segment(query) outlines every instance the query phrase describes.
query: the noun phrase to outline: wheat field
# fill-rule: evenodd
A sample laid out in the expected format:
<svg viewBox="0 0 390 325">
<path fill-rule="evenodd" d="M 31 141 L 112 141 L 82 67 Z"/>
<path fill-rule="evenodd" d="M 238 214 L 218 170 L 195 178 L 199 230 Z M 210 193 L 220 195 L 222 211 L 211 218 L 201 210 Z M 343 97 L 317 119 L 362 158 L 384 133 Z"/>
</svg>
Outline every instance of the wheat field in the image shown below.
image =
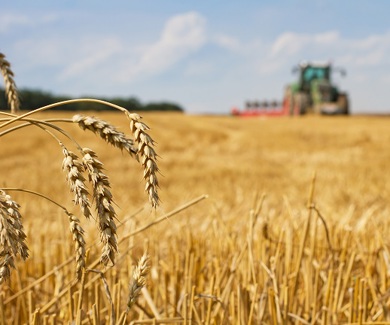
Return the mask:
<svg viewBox="0 0 390 325">
<path fill-rule="evenodd" d="M 390 259 L 388 234 L 390 230 L 390 119 L 383 117 L 329 117 L 307 116 L 296 118 L 258 119 L 238 119 L 228 116 L 201 116 L 171 113 L 142 113 L 143 121 L 150 127 L 149 134 L 154 139 L 158 165 L 159 205 L 154 210 L 149 203 L 143 178 L 143 167 L 127 154 L 110 145 L 91 132 L 84 132 L 76 124 L 58 123 L 84 147 L 91 148 L 104 165 L 104 172 L 110 180 L 113 207 L 116 211 L 116 235 L 106 240 L 106 245 L 116 238 L 118 250 L 114 266 L 99 262 L 102 248 L 93 215 L 87 220 L 73 203 L 66 174 L 62 169 L 64 154 L 61 146 L 38 127 L 29 126 L 0 137 L 2 178 L 1 188 L 26 189 L 32 192 L 8 191 L 20 206 L 29 257 L 24 261 L 18 258 L 8 280 L 1 284 L 0 321 L 5 324 L 390 324 Z M 86 260 L 82 265 L 75 252 L 75 241 L 69 229 L 69 219 L 58 206 L 31 192 L 47 195 L 69 211 L 84 229 Z M 128 121 L 122 113 L 86 113 L 110 123 L 126 134 L 131 134 Z M 34 117 L 41 119 L 73 118 L 68 112 L 44 112 Z M 113 256 L 107 253 L 106 262 Z M 76 279 L 77 265 L 80 279 Z"/>
</svg>

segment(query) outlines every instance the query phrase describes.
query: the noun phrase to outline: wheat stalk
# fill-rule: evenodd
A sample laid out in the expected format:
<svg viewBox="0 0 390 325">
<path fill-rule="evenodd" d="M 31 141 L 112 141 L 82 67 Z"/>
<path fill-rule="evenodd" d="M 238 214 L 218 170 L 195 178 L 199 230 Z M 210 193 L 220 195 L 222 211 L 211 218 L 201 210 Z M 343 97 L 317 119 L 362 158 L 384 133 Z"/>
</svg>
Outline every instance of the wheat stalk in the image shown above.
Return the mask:
<svg viewBox="0 0 390 325">
<path fill-rule="evenodd" d="M 128 313 L 139 297 L 142 289 L 146 283 L 146 277 L 150 270 L 149 259 L 150 259 L 147 253 L 145 252 L 138 262 L 138 263 L 133 272 L 132 279 L 129 288 L 129 294 L 127 302 L 127 313 Z"/>
<path fill-rule="evenodd" d="M 93 186 L 93 195 L 97 211 L 98 219 L 98 226 L 100 233 L 102 242 L 104 246 L 101 258 L 102 263 L 107 266 L 109 262 L 115 265 L 115 255 L 118 250 L 118 247 L 116 237 L 116 225 L 114 219 L 117 217 L 113 205 L 113 199 L 110 190 L 110 183 L 108 178 L 103 171 L 103 164 L 98 160 L 94 151 L 88 148 L 83 148 L 82 150 L 84 154 L 82 161 L 89 175 L 89 179 Z"/>
<path fill-rule="evenodd" d="M 0 189 L 0 242 L 1 246 L 0 251 L 0 256 L 1 260 L 0 265 L 0 284 L 10 277 L 10 268 L 14 268 L 14 258 L 19 255 L 21 256 L 23 260 L 27 259 L 29 255 L 27 246 L 25 242 L 26 237 L 21 220 L 22 218 L 19 212 L 19 205 L 4 191 Z"/>
<path fill-rule="evenodd" d="M 13 78 L 14 77 L 14 73 L 12 72 L 10 63 L 5 59 L 5 55 L 1 53 L 0 54 L 0 69 L 2 73 L 4 80 L 6 96 L 9 104 L 11 108 L 11 111 L 14 115 L 19 109 L 20 104 L 19 100 L 16 84 Z"/>
<path fill-rule="evenodd" d="M 82 174 L 84 170 L 83 164 L 79 161 L 77 155 L 72 152 L 67 150 L 65 146 L 61 144 L 63 149 L 64 159 L 62 165 L 62 169 L 67 172 L 67 179 L 69 183 L 71 191 L 75 193 L 74 200 L 74 204 L 79 205 L 83 214 L 87 219 L 91 216 L 90 207 L 90 203 L 88 197 L 88 192 L 85 185 L 85 179 Z"/>
</svg>

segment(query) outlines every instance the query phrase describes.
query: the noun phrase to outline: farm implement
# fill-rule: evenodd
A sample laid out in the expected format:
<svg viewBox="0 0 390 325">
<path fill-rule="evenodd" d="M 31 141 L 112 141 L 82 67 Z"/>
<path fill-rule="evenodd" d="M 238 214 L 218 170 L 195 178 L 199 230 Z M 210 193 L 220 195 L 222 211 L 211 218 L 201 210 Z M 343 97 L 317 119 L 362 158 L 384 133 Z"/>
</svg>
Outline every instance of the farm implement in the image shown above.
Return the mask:
<svg viewBox="0 0 390 325">
<path fill-rule="evenodd" d="M 231 114 L 235 116 L 249 117 L 260 116 L 290 116 L 307 114 L 338 115 L 349 115 L 349 102 L 347 93 L 341 91 L 332 83 L 331 78 L 332 72 L 336 71 L 340 72 L 343 77 L 346 73 L 344 69 L 335 68 L 329 63 L 302 62 L 297 66 L 293 68 L 293 73 L 299 73 L 298 80 L 286 86 L 282 103 L 278 104 L 276 101 L 270 102 L 265 101 L 261 102 L 256 101 L 252 102 L 246 102 L 245 109 L 241 110 L 236 107 L 232 108 Z"/>
</svg>

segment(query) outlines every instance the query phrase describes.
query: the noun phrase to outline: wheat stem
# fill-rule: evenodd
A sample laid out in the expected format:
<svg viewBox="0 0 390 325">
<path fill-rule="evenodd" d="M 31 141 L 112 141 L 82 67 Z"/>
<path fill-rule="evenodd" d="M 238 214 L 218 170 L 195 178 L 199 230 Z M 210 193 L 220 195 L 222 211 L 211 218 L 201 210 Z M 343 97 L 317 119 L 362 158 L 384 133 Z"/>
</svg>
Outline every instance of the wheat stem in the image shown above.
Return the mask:
<svg viewBox="0 0 390 325">
<path fill-rule="evenodd" d="M 45 120 L 40 120 L 28 118 L 24 118 L 26 119 L 22 119 L 22 121 L 27 121 L 28 123 L 18 125 L 14 127 L 8 129 L 2 132 L 0 132 L 0 137 L 13 132 L 22 128 L 30 126 L 36 126 L 51 134 L 49 135 L 53 136 L 61 145 L 61 141 L 55 136 L 45 128 L 42 126 L 45 126 L 53 129 L 57 131 L 66 137 L 75 144 L 75 145 L 80 151 L 81 147 L 75 139 L 67 132 L 53 123 L 50 123 L 53 121 Z M 0 119 L 0 120 L 4 120 L 8 121 L 11 119 Z M 0 114 L 4 114 L 4 112 L 0 112 Z M 16 116 L 14 115 L 8 114 L 11 116 Z"/>
<path fill-rule="evenodd" d="M 125 113 L 128 112 L 126 109 L 120 106 L 111 103 L 106 101 L 96 99 L 88 98 L 83 98 L 79 99 L 74 99 L 62 101 L 47 105 L 25 113 L 25 114 L 20 115 L 9 121 L 5 122 L 0 125 L 0 129 L 17 121 L 21 120 L 26 117 L 36 113 L 51 109 L 52 108 L 62 106 L 69 104 L 84 102 L 100 103 L 101 104 L 107 106 L 112 107 Z"/>
</svg>

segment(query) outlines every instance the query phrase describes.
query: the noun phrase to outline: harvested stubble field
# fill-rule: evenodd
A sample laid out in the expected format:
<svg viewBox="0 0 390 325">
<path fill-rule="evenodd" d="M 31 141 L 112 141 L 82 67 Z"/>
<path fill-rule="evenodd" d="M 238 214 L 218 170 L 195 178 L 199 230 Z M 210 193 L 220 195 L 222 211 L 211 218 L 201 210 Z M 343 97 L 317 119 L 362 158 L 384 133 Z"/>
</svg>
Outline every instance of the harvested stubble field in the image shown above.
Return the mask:
<svg viewBox="0 0 390 325">
<path fill-rule="evenodd" d="M 110 180 L 113 197 L 117 206 L 119 254 L 115 266 L 106 269 L 98 263 L 101 247 L 93 221 L 80 217 L 80 209 L 69 203 L 73 198 L 61 167 L 63 158 L 62 148 L 37 127 L 27 127 L 0 138 L 2 181 L 1 188 L 23 188 L 48 195 L 78 216 L 84 229 L 88 250 L 85 274 L 80 282 L 75 281 L 76 258 L 68 218 L 58 206 L 30 193 L 11 191 L 12 198 L 19 203 L 30 254 L 26 262 L 18 260 L 9 280 L 1 285 L 0 318 L 4 324 L 130 324 L 390 324 L 390 165 L 390 119 L 375 117 L 314 117 L 267 119 L 237 119 L 225 116 L 195 116 L 166 113 L 142 113 L 144 122 L 151 128 L 150 134 L 157 143 L 161 205 L 154 211 L 148 203 L 142 179 L 142 169 L 137 162 L 106 143 L 93 134 L 84 132 L 75 125 L 63 125 L 83 146 L 95 150 Z M 131 277 L 138 260 L 147 249 L 150 257 L 150 271 L 138 300 L 126 315 Z M 122 113 L 97 113 L 93 115 L 110 122 L 128 134 L 128 122 Z M 40 113 L 40 118 L 72 117 L 66 112 Z"/>
</svg>

